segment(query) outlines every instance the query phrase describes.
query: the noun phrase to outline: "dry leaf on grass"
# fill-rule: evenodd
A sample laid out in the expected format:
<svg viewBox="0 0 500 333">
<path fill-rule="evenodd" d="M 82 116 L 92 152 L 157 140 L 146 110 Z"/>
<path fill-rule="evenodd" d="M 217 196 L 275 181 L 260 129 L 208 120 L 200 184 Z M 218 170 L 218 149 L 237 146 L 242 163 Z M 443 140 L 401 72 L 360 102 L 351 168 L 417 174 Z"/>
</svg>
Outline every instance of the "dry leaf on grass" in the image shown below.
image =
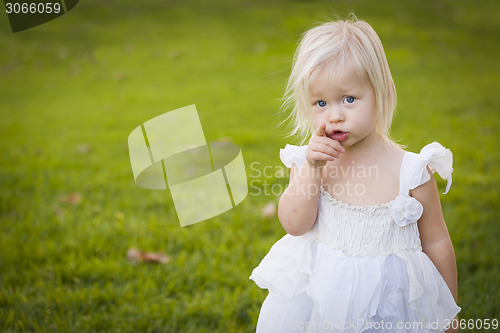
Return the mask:
<svg viewBox="0 0 500 333">
<path fill-rule="evenodd" d="M 127 256 L 128 260 L 135 263 L 156 263 L 165 264 L 169 262 L 170 258 L 164 253 L 159 253 L 147 252 L 134 248 L 128 249 Z"/>
<path fill-rule="evenodd" d="M 125 214 L 123 212 L 119 211 L 117 211 L 115 215 L 118 220 L 123 221 L 125 218 Z"/>
<path fill-rule="evenodd" d="M 174 50 L 172 50 L 168 52 L 168 54 L 169 58 L 174 59 L 176 59 L 182 56 L 182 53 L 180 51 Z"/>
<path fill-rule="evenodd" d="M 261 215 L 265 218 L 269 218 L 268 219 L 275 217 L 276 211 L 276 205 L 274 202 L 270 202 L 264 206 L 261 211 Z"/>
<path fill-rule="evenodd" d="M 80 202 L 81 198 L 81 197 L 80 193 L 76 192 L 65 195 L 66 196 L 60 197 L 60 201 L 66 203 L 73 204 L 77 204 Z"/>
<path fill-rule="evenodd" d="M 55 207 L 54 210 L 55 215 L 59 218 L 63 218 L 64 217 L 64 213 L 65 213 L 63 209 L 59 207 Z"/>
<path fill-rule="evenodd" d="M 93 151 L 93 147 L 89 144 L 79 144 L 76 148 L 77 153 L 80 154 L 87 154 Z"/>
</svg>

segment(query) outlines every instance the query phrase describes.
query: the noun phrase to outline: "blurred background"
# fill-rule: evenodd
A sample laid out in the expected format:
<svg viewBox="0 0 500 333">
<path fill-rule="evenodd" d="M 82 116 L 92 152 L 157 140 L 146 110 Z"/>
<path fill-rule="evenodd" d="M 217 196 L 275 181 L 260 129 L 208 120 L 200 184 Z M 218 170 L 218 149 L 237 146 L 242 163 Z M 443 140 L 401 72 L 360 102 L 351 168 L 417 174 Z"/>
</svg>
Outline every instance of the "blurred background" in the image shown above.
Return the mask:
<svg viewBox="0 0 500 333">
<path fill-rule="evenodd" d="M 28 30 L 12 34 L 6 14 L 0 14 L 0 331 L 14 332 L 253 332 L 266 290 L 261 290 L 247 277 L 284 232 L 273 209 L 288 178 L 279 159 L 279 148 L 298 142 L 286 137 L 288 128 L 279 125 L 286 115 L 279 113 L 281 97 L 297 42 L 304 31 L 318 24 L 352 12 L 375 27 L 384 45 L 398 93 L 398 105 L 391 135 L 413 152 L 436 140 L 454 152 L 453 184 L 449 193 L 441 196 L 444 215 L 455 247 L 458 268 L 460 319 L 500 319 L 500 286 L 499 147 L 500 2 L 492 0 L 352 1 L 259 0 L 179 1 L 86 0 L 60 18 Z M 126 139 L 134 128 L 159 114 L 191 104 L 197 106 L 207 141 L 232 141 L 241 147 L 247 170 L 250 194 L 239 206 L 221 215 L 181 229 L 168 191 L 143 190 L 134 184 Z M 165 264 L 132 263 L 126 255 L 132 249 L 165 254 Z M 444 191 L 444 181 L 438 180 L 440 190 Z"/>
</svg>

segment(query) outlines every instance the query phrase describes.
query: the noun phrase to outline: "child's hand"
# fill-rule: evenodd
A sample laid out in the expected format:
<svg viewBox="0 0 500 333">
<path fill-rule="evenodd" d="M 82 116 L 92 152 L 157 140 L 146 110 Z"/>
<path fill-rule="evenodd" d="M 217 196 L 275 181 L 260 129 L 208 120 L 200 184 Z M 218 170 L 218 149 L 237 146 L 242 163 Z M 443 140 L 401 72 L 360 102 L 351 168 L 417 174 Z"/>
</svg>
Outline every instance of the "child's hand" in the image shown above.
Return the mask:
<svg viewBox="0 0 500 333">
<path fill-rule="evenodd" d="M 326 126 L 323 122 L 316 130 L 312 136 L 309 142 L 307 151 L 306 156 L 307 161 L 311 167 L 316 168 L 321 168 L 326 165 L 327 161 L 331 161 L 335 159 L 340 157 L 340 154 L 344 152 L 344 148 L 340 144 L 338 141 L 332 139 L 326 135 Z"/>
</svg>

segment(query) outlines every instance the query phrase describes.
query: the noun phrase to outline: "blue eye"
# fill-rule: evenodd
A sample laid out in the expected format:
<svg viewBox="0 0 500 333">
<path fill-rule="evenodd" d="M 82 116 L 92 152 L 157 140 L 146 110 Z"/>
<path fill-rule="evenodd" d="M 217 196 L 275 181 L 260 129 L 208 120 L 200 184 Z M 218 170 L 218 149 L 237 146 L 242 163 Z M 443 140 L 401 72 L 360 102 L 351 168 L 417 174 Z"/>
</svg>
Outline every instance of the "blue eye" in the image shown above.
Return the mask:
<svg viewBox="0 0 500 333">
<path fill-rule="evenodd" d="M 324 101 L 322 99 L 320 102 L 319 100 L 316 104 L 320 107 L 324 107 L 328 104 Z"/>
<path fill-rule="evenodd" d="M 353 103 L 355 99 L 355 98 L 351 96 L 348 96 L 344 98 L 344 103 L 349 104 Z"/>
</svg>

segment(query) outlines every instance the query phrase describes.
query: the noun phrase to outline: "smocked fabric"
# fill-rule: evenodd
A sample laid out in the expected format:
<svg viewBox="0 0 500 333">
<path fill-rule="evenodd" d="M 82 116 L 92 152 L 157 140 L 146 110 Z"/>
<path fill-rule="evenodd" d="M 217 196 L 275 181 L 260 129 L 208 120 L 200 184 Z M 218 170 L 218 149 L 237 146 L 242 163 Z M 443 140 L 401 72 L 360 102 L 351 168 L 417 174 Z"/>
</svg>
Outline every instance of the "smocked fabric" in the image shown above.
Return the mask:
<svg viewBox="0 0 500 333">
<path fill-rule="evenodd" d="M 312 231 L 315 235 L 316 240 L 327 245 L 333 249 L 341 251 L 350 256 L 364 256 L 387 255 L 402 250 L 420 250 L 421 248 L 417 224 L 412 223 L 400 225 L 392 219 L 392 205 L 396 200 L 381 205 L 361 206 L 354 206 L 336 200 L 325 190 L 321 187 L 321 194 L 319 200 L 319 209 L 322 213 L 318 217 Z"/>
</svg>

